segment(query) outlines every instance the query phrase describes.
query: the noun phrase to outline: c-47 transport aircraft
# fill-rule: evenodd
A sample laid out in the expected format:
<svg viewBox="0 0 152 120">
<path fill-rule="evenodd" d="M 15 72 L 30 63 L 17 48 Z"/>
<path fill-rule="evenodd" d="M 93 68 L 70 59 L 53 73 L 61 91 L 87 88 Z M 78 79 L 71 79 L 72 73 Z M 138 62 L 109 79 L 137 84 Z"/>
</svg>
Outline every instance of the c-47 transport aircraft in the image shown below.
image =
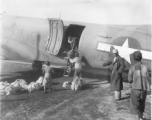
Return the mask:
<svg viewBox="0 0 152 120">
<path fill-rule="evenodd" d="M 76 43 L 78 47 L 78 51 L 85 65 L 84 70 L 91 70 L 96 69 L 98 70 L 103 69 L 107 70 L 110 67 L 102 67 L 102 64 L 107 61 L 112 60 L 114 56 L 113 57 L 112 51 L 114 48 L 118 49 L 119 55 L 125 59 L 126 67 L 128 69 L 133 62 L 132 54 L 134 51 L 141 50 L 143 57 L 143 63 L 147 66 L 149 71 L 151 71 L 151 64 L 152 56 L 151 58 L 152 53 L 151 48 L 151 24 L 139 24 L 134 25 L 134 24 L 129 25 L 125 24 L 126 25 L 108 24 L 102 24 L 90 22 L 78 21 L 64 19 L 64 17 L 55 18 L 51 18 L 51 15 L 48 14 L 46 18 L 31 17 L 23 16 L 2 14 L 1 19 L 2 29 L 1 36 L 2 34 L 1 41 L 2 39 L 1 48 L 2 52 L 1 53 L 1 58 L 4 59 L 19 61 L 25 61 L 33 63 L 33 69 L 40 69 L 44 61 L 49 61 L 53 64 L 64 66 L 67 64 L 64 58 L 67 56 L 66 54 L 71 48 L 68 42 L 68 37 L 71 36 L 77 38 Z M 63 12 L 61 10 L 61 17 Z"/>
</svg>

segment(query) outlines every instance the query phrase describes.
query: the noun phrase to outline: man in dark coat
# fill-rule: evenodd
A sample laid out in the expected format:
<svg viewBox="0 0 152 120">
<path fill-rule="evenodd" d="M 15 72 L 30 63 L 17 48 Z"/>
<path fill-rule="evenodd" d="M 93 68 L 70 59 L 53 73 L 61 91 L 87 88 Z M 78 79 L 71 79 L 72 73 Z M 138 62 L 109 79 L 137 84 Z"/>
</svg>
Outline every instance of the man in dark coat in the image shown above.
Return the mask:
<svg viewBox="0 0 152 120">
<path fill-rule="evenodd" d="M 123 58 L 120 57 L 118 53 L 118 51 L 119 50 L 115 49 L 113 51 L 114 56 L 115 56 L 113 61 L 109 61 L 107 62 L 102 65 L 103 67 L 108 65 L 112 64 L 111 71 L 111 78 L 110 80 L 111 84 L 110 89 L 113 91 L 115 91 L 115 101 L 119 101 L 121 98 L 121 90 L 123 89 L 123 85 L 122 74 L 125 68 L 125 64 Z"/>
</svg>

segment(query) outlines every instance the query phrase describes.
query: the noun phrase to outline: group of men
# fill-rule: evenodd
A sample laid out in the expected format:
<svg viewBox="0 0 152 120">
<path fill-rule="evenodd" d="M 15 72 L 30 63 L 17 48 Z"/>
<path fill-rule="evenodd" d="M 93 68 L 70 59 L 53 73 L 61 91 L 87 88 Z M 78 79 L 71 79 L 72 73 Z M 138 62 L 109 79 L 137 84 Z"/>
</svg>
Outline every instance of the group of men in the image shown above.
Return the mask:
<svg viewBox="0 0 152 120">
<path fill-rule="evenodd" d="M 130 67 L 128 75 L 128 80 L 131 86 L 130 101 L 130 111 L 131 113 L 136 115 L 137 116 L 137 120 L 143 120 L 143 114 L 145 107 L 145 103 L 147 92 L 148 91 L 150 91 L 150 86 L 151 82 L 148 71 L 145 65 L 141 63 L 142 58 L 142 54 L 140 51 L 136 51 L 133 53 L 134 63 L 131 67 Z M 117 49 L 113 49 L 114 59 L 113 61 L 108 61 L 101 65 L 104 67 L 112 64 L 111 71 L 110 87 L 111 91 L 114 91 L 114 97 L 115 101 L 120 101 L 121 99 L 121 90 L 123 90 L 123 83 L 122 74 L 124 71 L 125 67 L 125 63 L 123 58 L 121 58 Z M 71 50 L 69 51 L 67 55 L 68 57 L 68 62 L 72 65 L 74 62 L 74 70 L 75 68 L 74 78 L 77 77 L 81 79 L 82 79 L 82 62 L 78 52 L 77 48 L 75 44 L 75 40 L 70 37 L 67 39 L 71 46 Z M 46 74 L 46 78 L 49 78 L 50 76 Z M 49 71 L 51 70 L 46 68 L 45 71 Z"/>
<path fill-rule="evenodd" d="M 76 39 L 78 38 L 69 36 L 68 38 L 68 42 L 70 45 L 71 49 L 67 54 L 67 59 L 68 57 L 67 62 L 67 66 L 68 64 L 69 68 L 65 70 L 69 70 L 68 73 L 70 73 L 73 66 L 74 65 L 75 72 L 74 73 L 74 79 L 77 75 L 81 80 L 82 76 L 82 62 L 78 52 L 78 48 L 76 42 L 77 44 Z"/>
<path fill-rule="evenodd" d="M 131 86 L 130 101 L 130 110 L 131 114 L 132 114 L 136 115 L 137 119 L 138 120 L 143 120 L 143 114 L 145 107 L 146 96 L 148 91 L 150 91 L 150 86 L 151 82 L 148 71 L 145 65 L 141 63 L 142 58 L 142 54 L 140 51 L 136 51 L 133 53 L 134 63 L 131 67 L 130 67 L 128 75 L 128 80 Z M 103 67 L 108 65 L 112 64 L 111 71 L 111 80 L 110 78 L 111 85 L 110 89 L 115 92 L 115 101 L 117 101 L 121 100 L 121 90 L 123 90 L 123 85 L 122 74 L 125 68 L 125 66 L 124 59 L 120 57 L 117 49 L 113 49 L 113 52 L 114 56 L 115 56 L 113 61 L 109 61 L 105 63 L 102 65 Z"/>
</svg>

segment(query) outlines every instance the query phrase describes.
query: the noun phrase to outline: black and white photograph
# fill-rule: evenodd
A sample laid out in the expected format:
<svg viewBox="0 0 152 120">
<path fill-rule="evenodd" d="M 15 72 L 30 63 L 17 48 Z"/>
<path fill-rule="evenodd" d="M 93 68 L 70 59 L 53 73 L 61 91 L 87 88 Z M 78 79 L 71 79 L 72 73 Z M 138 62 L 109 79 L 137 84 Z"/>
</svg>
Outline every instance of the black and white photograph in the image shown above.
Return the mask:
<svg viewBox="0 0 152 120">
<path fill-rule="evenodd" d="M 152 0 L 1 0 L 0 3 L 0 120 L 151 120 L 151 86 L 152 38 Z"/>
</svg>

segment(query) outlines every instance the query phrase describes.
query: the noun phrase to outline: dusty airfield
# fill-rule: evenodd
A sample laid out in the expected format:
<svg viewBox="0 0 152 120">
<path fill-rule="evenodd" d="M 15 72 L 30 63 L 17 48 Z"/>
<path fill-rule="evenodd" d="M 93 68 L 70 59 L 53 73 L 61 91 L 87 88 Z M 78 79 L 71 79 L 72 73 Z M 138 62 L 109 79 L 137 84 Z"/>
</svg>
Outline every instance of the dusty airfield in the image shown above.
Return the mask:
<svg viewBox="0 0 152 120">
<path fill-rule="evenodd" d="M 134 116 L 130 115 L 129 110 L 129 96 L 125 93 L 129 93 L 129 83 L 124 83 L 124 89 L 122 93 L 123 100 L 119 102 L 114 102 L 112 94 L 109 94 L 109 84 L 104 77 L 96 79 L 90 78 L 84 78 L 86 85 L 79 91 L 72 91 L 68 89 L 63 89 L 61 84 L 65 81 L 72 80 L 72 77 L 62 77 L 60 72 L 54 76 L 53 83 L 53 88 L 56 90 L 44 94 L 42 90 L 31 93 L 30 94 L 26 92 L 19 93 L 15 95 L 5 96 L 1 96 L 1 120 L 134 120 Z M 36 81 L 39 75 L 31 71 L 31 65 L 2 62 L 2 67 L 0 75 L 1 81 L 5 81 L 12 82 L 18 79 L 25 79 L 28 83 L 31 81 Z M 148 95 L 146 102 L 146 109 L 144 115 L 146 118 L 146 120 L 151 120 L 151 95 Z"/>
</svg>

